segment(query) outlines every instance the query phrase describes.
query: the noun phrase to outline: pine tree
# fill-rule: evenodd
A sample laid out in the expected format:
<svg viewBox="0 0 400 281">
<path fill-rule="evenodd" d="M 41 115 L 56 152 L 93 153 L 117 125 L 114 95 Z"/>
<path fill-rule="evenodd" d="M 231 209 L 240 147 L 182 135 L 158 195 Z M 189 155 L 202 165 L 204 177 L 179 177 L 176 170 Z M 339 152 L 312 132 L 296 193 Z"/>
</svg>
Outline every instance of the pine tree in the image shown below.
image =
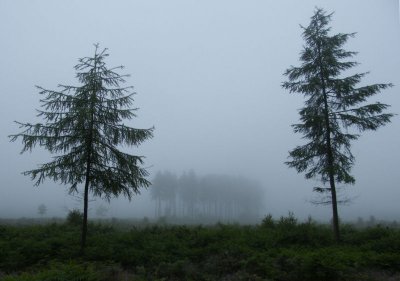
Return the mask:
<svg viewBox="0 0 400 281">
<path fill-rule="evenodd" d="M 328 188 L 313 188 L 318 192 L 328 192 L 333 213 L 333 229 L 335 240 L 340 241 L 339 221 L 337 205 L 336 183 L 355 184 L 355 179 L 350 173 L 355 160 L 351 150 L 351 141 L 359 139 L 358 131 L 375 130 L 389 122 L 393 114 L 383 113 L 389 106 L 378 102 L 366 104 L 367 99 L 392 86 L 391 84 L 379 84 L 357 87 L 360 81 L 368 73 L 360 73 L 349 76 L 343 77 L 343 72 L 358 65 L 357 62 L 346 60 L 355 56 L 356 52 L 345 51 L 342 47 L 356 33 L 329 35 L 330 29 L 329 24 L 332 14 L 327 14 L 324 10 L 317 8 L 308 27 L 302 27 L 305 44 L 300 54 L 301 66 L 288 68 L 284 74 L 289 80 L 281 85 L 292 93 L 302 93 L 306 99 L 304 108 L 299 111 L 301 123 L 292 125 L 295 132 L 303 134 L 304 138 L 310 140 L 307 144 L 297 147 L 288 153 L 291 161 L 285 162 L 289 167 L 293 167 L 299 172 L 304 172 L 307 179 L 319 176 L 323 184 L 330 183 Z"/>
<path fill-rule="evenodd" d="M 124 67 L 107 68 L 105 60 L 108 55 L 107 49 L 100 51 L 96 44 L 94 57 L 87 57 L 81 58 L 75 68 L 77 72 L 76 76 L 81 85 L 77 86 L 59 85 L 59 91 L 48 90 L 38 86 L 40 93 L 44 98 L 40 99 L 42 110 L 38 110 L 38 116 L 44 119 L 44 123 L 33 124 L 16 122 L 24 132 L 10 136 L 11 141 L 22 138 L 23 148 L 21 153 L 32 150 L 37 144 L 55 155 L 52 161 L 41 165 L 36 169 L 23 172 L 24 175 L 29 175 L 35 182 L 35 186 L 40 185 L 46 177 L 69 186 L 69 193 L 78 192 L 78 185 L 84 184 L 83 196 L 84 202 L 81 243 L 81 253 L 83 254 L 86 242 L 89 193 L 110 200 L 112 196 L 118 197 L 121 193 L 130 200 L 133 195 L 139 193 L 141 187 L 146 187 L 151 184 L 146 178 L 148 172 L 142 167 L 143 157 L 129 154 L 119 150 L 119 145 L 137 146 L 153 136 L 153 128 L 147 129 L 139 129 L 128 127 L 122 123 L 123 119 L 132 119 L 135 115 L 136 108 L 132 109 L 133 97 L 133 87 L 120 87 L 128 75 L 121 75 L 115 71 Z"/>
</svg>

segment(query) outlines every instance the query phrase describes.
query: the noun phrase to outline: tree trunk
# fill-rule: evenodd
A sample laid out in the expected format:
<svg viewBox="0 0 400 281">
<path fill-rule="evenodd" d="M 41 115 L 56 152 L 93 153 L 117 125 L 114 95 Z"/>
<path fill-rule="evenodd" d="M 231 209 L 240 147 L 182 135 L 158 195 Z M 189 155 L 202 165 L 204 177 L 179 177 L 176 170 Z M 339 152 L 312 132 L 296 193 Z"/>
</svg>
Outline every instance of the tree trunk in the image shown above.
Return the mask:
<svg viewBox="0 0 400 281">
<path fill-rule="evenodd" d="M 325 79 L 323 73 L 323 67 L 320 50 L 320 46 L 318 46 L 319 62 L 321 83 L 322 87 L 322 91 L 324 100 L 324 115 L 326 130 L 326 150 L 328 162 L 328 169 L 330 186 L 332 205 L 332 212 L 333 214 L 332 219 L 332 223 L 334 238 L 336 242 L 340 241 L 339 221 L 337 203 L 336 191 L 334 175 L 334 159 L 332 151 L 331 134 L 331 130 L 329 118 L 329 109 L 328 100 L 325 83 Z"/>
<path fill-rule="evenodd" d="M 336 242 L 340 241 L 339 221 L 338 214 L 337 201 L 334 174 L 334 162 L 332 150 L 331 138 L 330 134 L 331 134 L 329 122 L 329 118 L 327 108 L 327 100 L 326 95 L 324 92 L 324 100 L 326 109 L 325 111 L 326 133 L 326 144 L 328 163 L 328 169 L 330 186 L 331 196 L 332 211 L 333 213 L 332 222 L 334 238 Z M 325 88 L 324 91 L 325 92 Z"/>
<path fill-rule="evenodd" d="M 328 163 L 328 169 L 330 186 L 332 205 L 332 213 L 333 211 L 332 223 L 335 242 L 339 242 L 340 240 L 339 222 L 338 213 L 336 191 L 334 176 L 334 162 L 332 150 L 331 138 L 330 133 L 331 135 L 330 129 L 328 112 L 329 111 L 325 110 L 326 133 L 326 144 Z M 325 107 L 327 107 L 326 95 L 324 93 L 325 97 Z"/>
<path fill-rule="evenodd" d="M 85 175 L 86 179 L 85 181 L 84 196 L 84 208 L 83 215 L 81 243 L 80 254 L 83 255 L 86 244 L 87 230 L 88 207 L 88 201 L 89 187 L 91 179 L 90 174 L 91 166 L 92 158 L 91 160 L 93 136 L 92 132 L 93 126 L 93 117 L 92 117 L 88 139 L 88 144 L 87 153 L 88 153 L 86 161 L 86 171 Z"/>
<path fill-rule="evenodd" d="M 332 221 L 333 230 L 335 241 L 338 242 L 340 241 L 339 219 L 338 214 L 337 203 L 336 190 L 335 185 L 334 178 L 332 174 L 330 174 L 331 197 L 332 203 L 332 210 L 333 214 Z"/>
<path fill-rule="evenodd" d="M 328 169 L 330 186 L 332 205 L 332 211 L 333 213 L 332 222 L 334 238 L 336 242 L 339 242 L 340 240 L 339 222 L 338 213 L 337 203 L 336 190 L 334 176 L 334 162 L 332 150 L 331 137 L 331 133 L 329 121 L 329 115 L 328 108 L 327 99 L 324 86 L 323 88 L 324 95 L 325 111 L 326 133 L 326 145 L 328 164 Z"/>
<path fill-rule="evenodd" d="M 88 162 L 86 174 L 87 173 L 85 185 L 84 194 L 84 207 L 83 218 L 82 227 L 81 240 L 80 255 L 83 255 L 86 244 L 87 230 L 88 207 L 88 197 L 90 180 L 88 174 L 90 170 L 90 166 Z"/>
<path fill-rule="evenodd" d="M 331 133 L 329 121 L 329 117 L 327 107 L 328 105 L 324 87 L 323 86 L 324 95 L 325 111 L 326 133 L 326 145 L 328 164 L 328 169 L 330 186 L 332 205 L 332 211 L 333 213 L 332 222 L 334 238 L 336 242 L 339 242 L 340 240 L 339 222 L 338 213 L 337 203 L 336 190 L 334 176 L 334 162 L 332 150 L 331 137 L 330 135 Z"/>
<path fill-rule="evenodd" d="M 81 246 L 80 250 L 80 254 L 83 255 L 86 244 L 87 230 L 88 206 L 89 187 L 91 180 L 91 175 L 90 173 L 92 161 L 93 143 L 94 118 L 94 109 L 96 94 L 96 89 L 94 89 L 90 97 L 90 120 L 87 137 L 86 142 L 87 142 L 87 146 L 86 150 L 87 154 L 86 163 L 85 183 L 84 194 L 84 207 L 82 227 Z M 96 62 L 95 64 L 95 70 L 96 68 Z"/>
</svg>

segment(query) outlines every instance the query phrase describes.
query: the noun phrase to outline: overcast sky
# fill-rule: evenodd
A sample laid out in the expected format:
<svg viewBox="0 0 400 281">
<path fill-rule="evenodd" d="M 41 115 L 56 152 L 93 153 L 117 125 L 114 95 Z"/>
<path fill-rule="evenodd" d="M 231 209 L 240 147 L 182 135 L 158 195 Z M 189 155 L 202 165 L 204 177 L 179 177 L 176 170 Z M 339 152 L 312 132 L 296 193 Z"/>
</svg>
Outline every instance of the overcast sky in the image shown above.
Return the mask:
<svg viewBox="0 0 400 281">
<path fill-rule="evenodd" d="M 109 49 L 108 66 L 125 65 L 124 73 L 132 74 L 126 84 L 136 87 L 135 106 L 140 108 L 138 118 L 127 124 L 140 128 L 155 126 L 154 138 L 138 148 L 132 148 L 131 153 L 146 156 L 146 163 L 152 176 L 159 170 L 169 170 L 176 173 L 191 169 L 200 174 L 216 173 L 245 176 L 260 181 L 266 188 L 265 212 L 279 216 L 291 211 L 301 217 L 330 218 L 330 207 L 313 206 L 308 201 L 313 198 L 312 187 L 318 185 L 318 181 L 305 180 L 304 175 L 284 166 L 289 150 L 302 143 L 301 135 L 295 135 L 289 125 L 298 122 L 298 110 L 304 102 L 300 95 L 293 95 L 282 89 L 280 84 L 286 79 L 282 74 L 290 65 L 299 65 L 298 58 L 303 44 L 300 25 L 307 26 L 316 6 L 335 13 L 331 22 L 332 32 L 357 33 L 344 48 L 360 52 L 355 59 L 362 64 L 350 73 L 371 71 L 362 83 L 392 83 L 396 86 L 383 92 L 376 100 L 392 105 L 390 112 L 400 113 L 399 85 L 400 41 L 399 6 L 397 0 L 283 0 L 278 1 L 260 0 L 241 1 L 237 0 L 106 1 L 0 0 L 0 79 L 1 83 L 0 138 L 0 216 L 36 216 L 38 204 L 45 203 L 53 214 L 62 213 L 63 206 L 74 207 L 66 188 L 50 181 L 36 188 L 29 178 L 21 175 L 22 171 L 35 168 L 37 164 L 49 161 L 51 156 L 40 148 L 29 154 L 19 155 L 22 146 L 21 142 L 10 143 L 7 136 L 20 131 L 13 121 L 37 122 L 35 108 L 39 108 L 39 95 L 34 85 L 55 90 L 58 84 L 76 84 L 74 66 L 80 57 L 93 55 L 95 42 Z M 400 219 L 400 175 L 398 161 L 400 154 L 400 119 L 395 116 L 392 123 L 376 132 L 366 133 L 352 146 L 356 161 L 353 171 L 357 181 L 355 185 L 346 187 L 345 195 L 354 198 L 352 205 L 339 207 L 340 215 L 346 218 L 368 217 L 373 214 L 378 218 Z M 144 206 L 148 206 L 144 197 L 137 197 L 128 205 L 126 200 L 113 200 L 109 209 L 113 215 L 141 216 Z"/>
</svg>

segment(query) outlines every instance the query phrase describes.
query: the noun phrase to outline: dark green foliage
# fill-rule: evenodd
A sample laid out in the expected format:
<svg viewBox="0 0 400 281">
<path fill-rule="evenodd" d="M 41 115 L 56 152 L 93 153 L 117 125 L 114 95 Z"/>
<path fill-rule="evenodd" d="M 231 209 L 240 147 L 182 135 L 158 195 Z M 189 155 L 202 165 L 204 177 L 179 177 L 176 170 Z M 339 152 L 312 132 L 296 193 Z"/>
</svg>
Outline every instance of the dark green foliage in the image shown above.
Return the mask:
<svg viewBox="0 0 400 281">
<path fill-rule="evenodd" d="M 357 229 L 347 225 L 343 226 L 343 242 L 339 245 L 328 235 L 329 227 L 310 220 L 301 223 L 291 214 L 276 220 L 269 216 L 267 226 L 263 223 L 258 226 L 246 226 L 218 224 L 214 226 L 151 226 L 123 231 L 107 225 L 91 224 L 87 248 L 83 257 L 78 257 L 79 245 L 77 234 L 80 230 L 67 224 L 52 224 L 41 226 L 0 226 L 0 279 L 2 274 L 9 280 L 39 280 L 45 276 L 52 280 L 58 275 L 68 280 L 216 280 L 285 280 L 290 281 L 305 280 L 386 280 L 384 279 L 367 279 L 365 271 L 380 276 L 390 276 L 390 274 L 400 274 L 399 230 L 379 227 Z"/>
<path fill-rule="evenodd" d="M 390 106 L 378 102 L 366 104 L 369 98 L 392 86 L 391 84 L 376 84 L 358 87 L 361 80 L 367 73 L 360 73 L 345 77 L 342 73 L 354 67 L 359 63 L 349 60 L 357 53 L 344 50 L 343 46 L 355 33 L 329 35 L 330 31 L 329 23 L 332 14 L 327 15 L 322 9 L 316 9 L 308 27 L 302 27 L 305 44 L 300 56 L 301 65 L 297 67 L 291 67 L 284 73 L 289 79 L 281 86 L 293 93 L 303 94 L 306 99 L 305 106 L 299 111 L 301 123 L 293 125 L 294 131 L 303 135 L 309 142 L 290 151 L 290 161 L 285 163 L 299 172 L 304 172 L 307 179 L 320 177 L 323 185 L 329 183 L 329 187 L 315 187 L 315 191 L 329 194 L 330 199 L 321 203 L 332 204 L 333 212 L 333 223 L 335 238 L 339 240 L 339 227 L 337 205 L 340 201 L 336 197 L 336 183 L 355 184 L 355 179 L 350 173 L 355 160 L 351 150 L 351 141 L 359 139 L 356 131 L 375 130 L 389 122 L 393 114 L 383 112 Z"/>
<path fill-rule="evenodd" d="M 60 91 L 47 90 L 38 86 L 42 97 L 41 101 L 43 110 L 38 110 L 38 116 L 44 119 L 45 123 L 30 124 L 16 122 L 24 129 L 22 133 L 10 136 L 12 142 L 21 137 L 24 145 L 22 152 L 30 151 L 37 145 L 44 147 L 51 153 L 57 154 L 53 161 L 42 165 L 37 169 L 24 172 L 25 176 L 29 174 L 38 186 L 46 177 L 70 186 L 70 192 L 76 192 L 78 185 L 85 182 L 86 178 L 90 176 L 90 191 L 96 196 L 103 196 L 108 199 L 121 193 L 129 198 L 139 191 L 139 187 L 151 184 L 145 178 L 147 172 L 138 165 L 143 163 L 142 158 L 118 151 L 117 145 L 123 144 L 137 146 L 152 136 L 153 129 L 139 129 L 131 128 L 123 124 L 121 120 L 134 118 L 136 109 L 129 108 L 133 102 L 131 87 L 120 87 L 119 83 L 124 83 L 127 75 L 121 75 L 114 71 L 124 67 L 107 68 L 105 60 L 108 55 L 105 49 L 99 53 L 97 44 L 94 57 L 86 57 L 79 60 L 79 64 L 75 66 L 78 80 L 82 85 L 78 86 L 59 85 Z M 89 176 L 85 172 L 89 157 L 90 171 Z"/>
<path fill-rule="evenodd" d="M 275 223 L 271 214 L 269 214 L 263 218 L 262 221 L 261 226 L 267 228 L 273 228 L 275 227 Z"/>
<path fill-rule="evenodd" d="M 83 215 L 81 211 L 77 209 L 74 209 L 70 211 L 69 210 L 66 220 L 67 223 L 73 226 L 77 226 L 81 225 L 83 217 Z"/>
<path fill-rule="evenodd" d="M 350 133 L 346 130 L 354 126 L 360 131 L 377 129 L 381 126 L 389 122 L 393 114 L 382 113 L 389 106 L 378 102 L 359 106 L 372 96 L 377 94 L 382 90 L 392 86 L 389 84 L 376 84 L 368 86 L 356 87 L 367 73 L 356 74 L 341 79 L 342 72 L 357 65 L 355 61 L 342 61 L 353 56 L 357 53 L 345 51 L 342 47 L 353 34 L 338 34 L 331 36 L 327 35 L 331 29 L 327 26 L 331 19 L 331 15 L 327 15 L 322 9 L 317 9 L 308 27 L 304 28 L 303 37 L 306 44 L 301 54 L 302 65 L 298 67 L 291 67 L 285 73 L 289 80 L 283 83 L 283 87 L 293 93 L 299 93 L 308 98 L 303 109 L 299 112 L 302 123 L 293 125 L 295 131 L 303 134 L 306 139 L 311 139 L 308 144 L 298 147 L 290 153 L 292 161 L 287 162 L 290 167 L 294 167 L 300 172 L 306 171 L 306 178 L 313 178 L 319 175 L 323 183 L 329 182 L 329 171 L 333 170 L 336 182 L 342 183 L 354 183 L 354 178 L 349 174 L 354 158 L 350 150 L 350 141 L 358 139 L 359 135 Z M 331 137 L 333 167 L 328 163 L 326 137 L 328 129 Z"/>
<path fill-rule="evenodd" d="M 10 275 L 0 280 L 7 281 L 101 281 L 138 280 L 136 279 L 121 279 L 118 278 L 118 271 L 122 271 L 118 267 L 114 265 L 90 263 L 80 263 L 72 261 L 63 263 L 53 262 L 46 266 L 38 272 L 26 272 L 16 276 Z"/>
<path fill-rule="evenodd" d="M 147 129 L 138 129 L 129 127 L 121 122 L 125 120 L 129 120 L 135 117 L 136 108 L 131 108 L 133 101 L 132 87 L 121 87 L 120 84 L 125 82 L 126 75 L 121 75 L 115 71 L 123 67 L 107 68 L 105 60 L 108 55 L 105 48 L 101 53 L 96 45 L 94 57 L 87 57 L 81 58 L 75 68 L 80 86 L 73 86 L 59 85 L 59 91 L 49 90 L 39 87 L 41 98 L 41 109 L 38 114 L 46 122 L 34 124 L 16 122 L 24 129 L 22 133 L 10 136 L 11 142 L 21 138 L 23 145 L 22 152 L 30 151 L 37 145 L 43 147 L 51 153 L 55 155 L 52 161 L 42 165 L 38 168 L 22 173 L 29 176 L 36 181 L 34 185 L 40 185 L 46 177 L 69 186 L 70 193 L 78 192 L 78 186 L 84 183 L 83 198 L 84 203 L 83 214 L 81 247 L 82 253 L 86 243 L 88 202 L 89 193 L 110 200 L 112 196 L 124 195 L 130 199 L 135 194 L 139 193 L 139 188 L 149 186 L 150 182 L 146 179 L 147 171 L 141 167 L 143 163 L 143 157 L 129 154 L 119 150 L 119 145 L 138 146 L 147 139 L 152 137 L 153 128 Z"/>
</svg>

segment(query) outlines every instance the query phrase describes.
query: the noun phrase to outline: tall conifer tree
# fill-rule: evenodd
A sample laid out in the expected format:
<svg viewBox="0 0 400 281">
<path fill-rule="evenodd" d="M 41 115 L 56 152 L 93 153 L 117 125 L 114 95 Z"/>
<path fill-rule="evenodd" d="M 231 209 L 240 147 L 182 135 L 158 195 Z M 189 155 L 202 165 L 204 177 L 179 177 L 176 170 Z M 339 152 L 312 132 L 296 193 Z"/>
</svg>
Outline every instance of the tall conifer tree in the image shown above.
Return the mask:
<svg viewBox="0 0 400 281">
<path fill-rule="evenodd" d="M 293 125 L 294 131 L 302 134 L 309 142 L 290 151 L 290 161 L 285 163 L 299 172 L 304 172 L 307 179 L 319 176 L 323 184 L 329 183 L 329 187 L 324 188 L 320 187 L 313 189 L 318 192 L 328 192 L 331 199 L 333 218 L 333 229 L 335 240 L 340 241 L 339 221 L 337 205 L 336 183 L 355 184 L 355 179 L 350 173 L 355 160 L 351 150 L 351 141 L 358 139 L 357 131 L 375 130 L 389 122 L 393 114 L 383 112 L 389 106 L 378 102 L 366 104 L 367 99 L 392 86 L 391 84 L 379 84 L 357 87 L 360 81 L 368 73 L 360 73 L 344 77 L 343 72 L 356 66 L 358 62 L 346 60 L 355 56 L 356 52 L 346 51 L 342 48 L 349 38 L 353 37 L 355 33 L 329 35 L 330 31 L 329 23 L 333 14 L 327 14 L 324 10 L 317 8 L 308 27 L 302 27 L 305 44 L 300 54 L 301 65 L 297 67 L 291 67 L 284 73 L 289 79 L 281 86 L 293 93 L 303 94 L 306 99 L 304 108 L 299 111 L 301 123 Z"/>
<path fill-rule="evenodd" d="M 121 87 L 120 85 L 128 75 L 121 75 L 115 71 L 124 67 L 107 68 L 105 60 L 108 55 L 107 49 L 100 51 L 96 44 L 94 57 L 87 57 L 81 58 L 75 68 L 77 72 L 76 76 L 81 85 L 77 86 L 59 85 L 59 90 L 48 90 L 38 86 L 39 92 L 43 97 L 40 101 L 42 110 L 38 110 L 38 116 L 44 118 L 44 123 L 31 124 L 16 122 L 24 129 L 21 133 L 9 136 L 13 142 L 21 137 L 23 145 L 22 153 L 30 150 L 37 145 L 42 146 L 55 156 L 52 161 L 41 165 L 36 169 L 23 172 L 24 175 L 29 175 L 35 181 L 35 185 L 40 185 L 46 177 L 69 186 L 69 193 L 78 192 L 78 186 L 83 184 L 83 197 L 84 205 L 81 244 L 81 253 L 83 253 L 86 242 L 89 193 L 110 200 L 112 196 L 124 195 L 130 200 L 133 195 L 139 193 L 141 187 L 146 187 L 151 184 L 146 178 L 148 172 L 142 167 L 143 157 L 129 154 L 121 151 L 119 145 L 137 146 L 153 136 L 153 128 L 147 129 L 136 129 L 123 124 L 124 119 L 132 119 L 135 115 L 136 108 L 132 109 L 133 97 L 133 87 Z"/>
</svg>

